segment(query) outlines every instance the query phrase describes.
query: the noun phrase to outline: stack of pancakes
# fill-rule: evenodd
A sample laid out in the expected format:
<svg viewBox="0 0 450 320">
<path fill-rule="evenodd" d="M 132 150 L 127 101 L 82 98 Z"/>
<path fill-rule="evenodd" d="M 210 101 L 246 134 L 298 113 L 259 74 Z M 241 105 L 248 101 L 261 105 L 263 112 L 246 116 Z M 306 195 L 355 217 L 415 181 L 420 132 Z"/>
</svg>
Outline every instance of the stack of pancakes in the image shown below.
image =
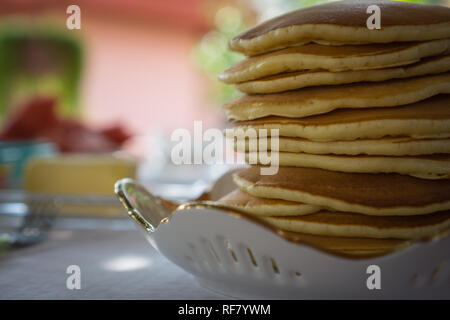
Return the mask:
<svg viewBox="0 0 450 320">
<path fill-rule="evenodd" d="M 354 255 L 381 254 L 403 246 L 412 239 L 433 237 L 450 229 L 450 8 L 391 1 L 373 0 L 334 2 L 295 11 L 268 21 L 237 36 L 230 41 L 230 49 L 248 55 L 246 59 L 220 74 L 220 80 L 234 85 L 246 95 L 226 104 L 224 108 L 236 134 L 244 138 L 248 129 L 279 129 L 279 141 L 279 172 L 274 175 L 262 175 L 258 165 L 236 173 L 234 179 L 237 189 L 219 201 L 223 205 L 259 216 L 267 222 L 300 240 L 333 252 Z M 366 14 L 368 5 L 377 5 L 381 10 L 381 29 L 368 30 L 366 21 L 370 14 Z M 247 140 L 245 144 L 246 157 L 259 156 L 260 151 Z M 270 138 L 262 138 L 270 148 Z"/>
</svg>

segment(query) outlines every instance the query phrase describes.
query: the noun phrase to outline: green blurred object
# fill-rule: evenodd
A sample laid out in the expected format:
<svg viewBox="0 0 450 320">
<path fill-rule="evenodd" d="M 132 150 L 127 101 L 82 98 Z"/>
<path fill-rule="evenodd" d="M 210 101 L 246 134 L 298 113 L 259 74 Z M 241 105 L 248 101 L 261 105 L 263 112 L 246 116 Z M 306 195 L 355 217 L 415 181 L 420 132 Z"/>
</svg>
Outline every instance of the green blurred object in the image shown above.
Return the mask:
<svg viewBox="0 0 450 320">
<path fill-rule="evenodd" d="M 0 254 L 5 251 L 10 247 L 9 239 L 6 234 L 0 234 Z"/>
<path fill-rule="evenodd" d="M 214 21 L 215 29 L 204 35 L 201 41 L 193 50 L 193 59 L 198 68 L 207 75 L 213 85 L 212 100 L 222 104 L 242 94 L 233 86 L 224 84 L 217 79 L 217 75 L 225 69 L 243 59 L 243 55 L 233 52 L 228 49 L 228 40 L 248 27 L 245 23 L 242 12 L 237 8 L 232 6 L 226 6 L 219 9 L 215 14 Z"/>
<path fill-rule="evenodd" d="M 79 39 L 64 28 L 64 24 L 51 22 L 31 23 L 21 19 L 11 19 L 0 22 L 0 122 L 2 122 L 9 111 L 10 106 L 19 101 L 35 95 L 47 95 L 57 97 L 63 114 L 70 115 L 76 114 L 78 110 L 77 106 L 82 66 L 82 47 Z"/>
</svg>

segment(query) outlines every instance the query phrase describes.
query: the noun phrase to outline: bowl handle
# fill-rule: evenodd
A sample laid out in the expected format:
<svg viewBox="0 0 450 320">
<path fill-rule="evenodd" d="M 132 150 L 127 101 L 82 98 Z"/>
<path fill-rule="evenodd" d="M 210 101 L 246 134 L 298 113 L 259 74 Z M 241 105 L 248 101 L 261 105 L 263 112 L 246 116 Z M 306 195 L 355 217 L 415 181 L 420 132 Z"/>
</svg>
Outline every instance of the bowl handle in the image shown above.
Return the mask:
<svg viewBox="0 0 450 320">
<path fill-rule="evenodd" d="M 158 226 L 163 220 L 167 221 L 170 217 L 175 205 L 150 193 L 147 189 L 132 179 L 126 178 L 120 180 L 115 183 L 115 193 L 118 197 L 125 208 L 130 218 L 131 218 L 136 222 L 139 227 L 143 228 L 146 232 L 151 233 L 155 231 Z"/>
</svg>

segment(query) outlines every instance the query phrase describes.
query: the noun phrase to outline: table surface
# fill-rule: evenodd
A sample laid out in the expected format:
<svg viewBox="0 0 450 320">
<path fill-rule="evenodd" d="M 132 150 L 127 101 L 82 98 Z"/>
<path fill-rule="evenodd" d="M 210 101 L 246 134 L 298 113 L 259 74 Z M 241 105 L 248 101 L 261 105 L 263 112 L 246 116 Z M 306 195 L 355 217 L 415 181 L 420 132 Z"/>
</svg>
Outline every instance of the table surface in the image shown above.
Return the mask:
<svg viewBox="0 0 450 320">
<path fill-rule="evenodd" d="M 0 299 L 203 299 L 226 299 L 226 297 L 214 293 L 200 286 L 194 277 L 173 264 L 158 253 L 135 228 L 131 220 L 127 219 L 113 222 L 109 221 L 102 222 L 85 220 L 70 224 L 71 228 L 56 225 L 43 242 L 27 248 L 10 249 L 0 254 Z M 69 265 L 76 265 L 80 267 L 81 289 L 69 290 L 66 285 L 67 278 L 71 275 L 66 272 Z M 97 224 L 106 224 L 105 228 L 99 228 Z"/>
</svg>

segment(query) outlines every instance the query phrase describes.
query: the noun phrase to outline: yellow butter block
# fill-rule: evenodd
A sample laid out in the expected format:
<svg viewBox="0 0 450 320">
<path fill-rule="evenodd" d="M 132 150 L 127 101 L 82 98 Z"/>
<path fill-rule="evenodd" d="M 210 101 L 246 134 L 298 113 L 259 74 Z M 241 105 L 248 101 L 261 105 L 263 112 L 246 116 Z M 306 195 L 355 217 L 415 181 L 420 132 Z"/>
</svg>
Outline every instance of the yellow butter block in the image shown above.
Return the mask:
<svg viewBox="0 0 450 320">
<path fill-rule="evenodd" d="M 69 154 L 52 157 L 39 157 L 31 159 L 25 168 L 24 181 L 24 187 L 26 191 L 35 193 L 65 195 L 111 196 L 114 196 L 114 185 L 117 180 L 127 177 L 134 178 L 136 174 L 136 162 L 130 158 L 122 155 L 108 154 Z"/>
</svg>

